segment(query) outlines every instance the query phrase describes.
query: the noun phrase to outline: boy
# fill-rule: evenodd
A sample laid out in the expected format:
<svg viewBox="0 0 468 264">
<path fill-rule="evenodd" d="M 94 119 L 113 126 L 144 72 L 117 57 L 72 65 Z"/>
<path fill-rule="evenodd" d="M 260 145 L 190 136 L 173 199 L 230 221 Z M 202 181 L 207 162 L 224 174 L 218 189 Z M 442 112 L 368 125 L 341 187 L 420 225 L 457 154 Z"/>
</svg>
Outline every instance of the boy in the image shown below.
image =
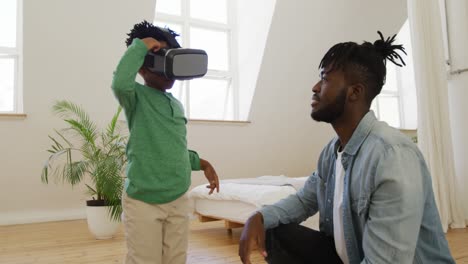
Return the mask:
<svg viewBox="0 0 468 264">
<path fill-rule="evenodd" d="M 120 61 L 114 74 L 112 89 L 125 113 L 130 133 L 126 154 L 128 159 L 127 176 L 124 193 L 122 198 L 127 247 L 128 251 L 125 263 L 129 264 L 160 263 L 185 263 L 187 247 L 189 206 L 186 193 L 190 185 L 191 170 L 203 170 L 209 183 L 210 195 L 215 189 L 219 192 L 219 179 L 214 169 L 208 161 L 199 158 L 196 152 L 187 149 L 186 132 L 186 120 L 181 102 L 165 91 L 172 88 L 174 81 L 150 71 L 143 65 L 146 54 L 150 51 L 156 52 L 162 48 L 181 48 L 174 37 L 179 36 L 171 30 L 157 27 L 145 21 L 134 26 L 126 42 L 128 48 Z M 137 73 L 143 77 L 145 85 L 135 82 Z"/>
</svg>

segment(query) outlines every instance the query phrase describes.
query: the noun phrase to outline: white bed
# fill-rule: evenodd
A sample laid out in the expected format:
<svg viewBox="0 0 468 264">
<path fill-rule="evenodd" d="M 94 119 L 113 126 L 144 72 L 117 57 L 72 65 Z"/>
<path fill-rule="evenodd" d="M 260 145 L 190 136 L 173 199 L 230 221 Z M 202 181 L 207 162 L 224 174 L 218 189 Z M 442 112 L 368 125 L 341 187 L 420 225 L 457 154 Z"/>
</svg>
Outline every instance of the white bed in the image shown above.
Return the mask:
<svg viewBox="0 0 468 264">
<path fill-rule="evenodd" d="M 282 176 L 263 176 L 256 178 L 238 179 L 221 181 L 220 186 L 220 192 L 208 195 L 208 189 L 204 185 L 200 185 L 194 188 L 189 192 L 189 196 L 193 204 L 194 213 L 198 215 L 200 221 L 204 222 L 209 221 L 224 220 L 226 228 L 242 227 L 249 216 L 255 211 L 265 205 L 272 204 L 294 193 L 305 184 L 307 177 L 293 178 Z M 310 228 L 318 230 L 318 214 L 306 220 L 302 224 Z"/>
</svg>

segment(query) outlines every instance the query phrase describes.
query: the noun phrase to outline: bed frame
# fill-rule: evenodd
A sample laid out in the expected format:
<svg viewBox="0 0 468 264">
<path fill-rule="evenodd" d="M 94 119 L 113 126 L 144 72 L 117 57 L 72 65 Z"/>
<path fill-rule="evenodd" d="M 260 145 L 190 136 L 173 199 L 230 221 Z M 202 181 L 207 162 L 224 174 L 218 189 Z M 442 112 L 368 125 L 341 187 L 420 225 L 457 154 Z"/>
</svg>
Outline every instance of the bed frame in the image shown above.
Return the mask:
<svg viewBox="0 0 468 264">
<path fill-rule="evenodd" d="M 242 223 L 238 222 L 222 218 L 218 217 L 208 216 L 197 213 L 198 214 L 198 218 L 200 222 L 205 222 L 220 221 L 224 221 L 225 228 L 226 228 L 229 233 L 232 233 L 232 229 L 235 228 L 241 228 L 245 225 Z"/>
</svg>

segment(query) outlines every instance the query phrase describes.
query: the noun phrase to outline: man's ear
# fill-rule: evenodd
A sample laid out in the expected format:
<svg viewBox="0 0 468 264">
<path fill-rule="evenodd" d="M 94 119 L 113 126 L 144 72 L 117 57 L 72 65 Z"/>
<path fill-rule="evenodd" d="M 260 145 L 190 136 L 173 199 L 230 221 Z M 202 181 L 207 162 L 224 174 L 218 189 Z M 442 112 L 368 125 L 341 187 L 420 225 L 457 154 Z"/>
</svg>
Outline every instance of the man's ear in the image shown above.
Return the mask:
<svg viewBox="0 0 468 264">
<path fill-rule="evenodd" d="M 366 87 L 361 83 L 357 83 L 352 85 L 351 85 L 349 89 L 348 90 L 348 96 L 349 100 L 353 102 L 356 101 L 363 99 L 365 99 L 365 97 Z"/>
</svg>

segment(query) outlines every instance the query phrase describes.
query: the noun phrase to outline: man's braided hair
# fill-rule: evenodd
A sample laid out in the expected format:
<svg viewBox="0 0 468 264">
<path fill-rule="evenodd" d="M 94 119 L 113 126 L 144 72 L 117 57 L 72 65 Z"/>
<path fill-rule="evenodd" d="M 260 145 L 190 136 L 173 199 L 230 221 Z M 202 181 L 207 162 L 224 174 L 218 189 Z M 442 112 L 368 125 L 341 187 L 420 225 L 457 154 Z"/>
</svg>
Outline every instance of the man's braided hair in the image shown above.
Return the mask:
<svg viewBox="0 0 468 264">
<path fill-rule="evenodd" d="M 405 50 L 403 46 L 393 44 L 397 35 L 385 39 L 380 31 L 377 31 L 381 38 L 372 43 L 366 41 L 362 44 L 358 44 L 354 42 L 349 42 L 339 43 L 333 46 L 324 56 L 319 65 L 319 69 L 324 69 L 328 72 L 336 70 L 343 70 L 349 81 L 354 82 L 360 82 L 364 84 L 368 87 L 368 94 L 367 98 L 369 103 L 380 93 L 382 88 L 385 83 L 386 73 L 386 59 L 400 67 L 406 65 L 402 57 L 397 51 L 400 51 L 406 54 Z"/>
</svg>

